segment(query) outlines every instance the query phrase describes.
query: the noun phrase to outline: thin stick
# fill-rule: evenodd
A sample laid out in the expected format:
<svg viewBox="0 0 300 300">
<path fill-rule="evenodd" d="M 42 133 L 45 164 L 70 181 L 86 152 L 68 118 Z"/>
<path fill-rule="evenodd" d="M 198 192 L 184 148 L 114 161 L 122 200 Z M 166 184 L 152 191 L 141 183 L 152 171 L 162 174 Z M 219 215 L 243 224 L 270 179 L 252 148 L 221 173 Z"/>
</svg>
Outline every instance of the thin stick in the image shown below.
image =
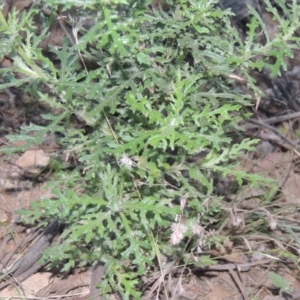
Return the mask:
<svg viewBox="0 0 300 300">
<path fill-rule="evenodd" d="M 288 114 L 284 115 L 270 118 L 269 119 L 265 119 L 263 122 L 267 124 L 273 124 L 279 122 L 285 121 L 297 118 L 300 118 L 300 112 L 294 112 L 296 113 Z M 248 121 L 250 122 L 242 125 L 240 126 L 245 129 L 251 129 L 256 128 L 259 126 L 256 124 L 248 124 L 252 122 L 249 119 Z"/>
<path fill-rule="evenodd" d="M 300 153 L 295 149 L 299 148 L 299 145 L 298 145 L 292 141 L 288 139 L 280 132 L 275 128 L 266 124 L 265 123 L 254 120 L 249 119 L 248 121 L 251 123 L 255 124 L 259 126 L 274 132 L 277 135 L 285 142 L 293 148 L 292 150 L 300 157 Z"/>
<path fill-rule="evenodd" d="M 245 287 L 241 281 L 240 280 L 236 273 L 231 269 L 228 269 L 229 273 L 232 277 L 234 281 L 238 287 L 240 291 L 241 292 L 244 299 L 244 300 L 248 300 L 249 299 L 247 295 Z M 238 270 L 238 268 L 235 269 Z"/>
</svg>

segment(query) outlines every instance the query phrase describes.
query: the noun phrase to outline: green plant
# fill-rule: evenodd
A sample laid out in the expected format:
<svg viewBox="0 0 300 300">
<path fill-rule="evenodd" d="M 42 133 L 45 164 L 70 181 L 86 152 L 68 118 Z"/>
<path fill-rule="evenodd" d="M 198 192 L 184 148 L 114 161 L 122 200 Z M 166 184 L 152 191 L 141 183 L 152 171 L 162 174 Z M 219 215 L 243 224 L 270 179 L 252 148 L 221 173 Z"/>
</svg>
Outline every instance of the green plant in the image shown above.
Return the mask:
<svg viewBox="0 0 300 300">
<path fill-rule="evenodd" d="M 26 88 L 53 109 L 42 116 L 48 123 L 47 127 L 33 124 L 21 128 L 19 135 L 9 135 L 10 140 L 25 140 L 28 144 L 18 149 L 6 148 L 6 152 L 24 150 L 32 144 L 40 144 L 46 132 L 55 132 L 68 154 L 76 154 L 80 163 L 74 170 L 59 170 L 50 184 L 59 200 L 46 199 L 33 203 L 30 211 L 23 210 L 24 222 L 33 223 L 40 219 L 42 225 L 55 218 L 66 226 L 62 236 L 62 243 L 47 250 L 44 257 L 54 265 L 62 263 L 64 271 L 78 264 L 84 265 L 103 260 L 106 265 L 106 276 L 101 285 L 104 293 L 110 293 L 112 288 L 117 288 L 124 298 L 139 298 L 138 279 L 155 260 L 157 253 L 153 244 L 153 235 L 161 255 L 180 261 L 183 252 L 194 250 L 197 256 L 206 244 L 221 243 L 223 238 L 206 235 L 206 230 L 213 229 L 212 218 L 222 212 L 220 198 L 214 194 L 214 174 L 234 175 L 239 184 L 247 181 L 256 186 L 262 177 L 235 170 L 233 162 L 245 151 L 253 149 L 256 140 L 245 139 L 235 144 L 227 134 L 234 128 L 238 129 L 241 108 L 250 104 L 251 97 L 234 88 L 234 71 L 247 78 L 249 89 L 258 95 L 254 80 L 249 74 L 249 68 L 270 68 L 273 74 L 277 74 L 285 56 L 290 54 L 298 41 L 292 35 L 298 25 L 299 9 L 294 0 L 293 10 L 284 8 L 290 18 L 280 21 L 280 34 L 271 42 L 263 23 L 254 11 L 245 44 L 230 23 L 228 13 L 220 11 L 216 1 L 171 0 L 167 9 L 148 10 L 144 1 L 121 2 L 116 6 L 102 1 L 76 2 L 77 6 L 95 19 L 95 24 L 87 30 L 83 25 L 84 18 L 71 22 L 78 42 L 72 43 L 66 39 L 61 48 L 49 48 L 60 63 L 59 68 L 39 50 L 38 44 L 49 28 L 47 21 L 38 35 L 31 20 L 42 13 L 37 6 L 19 16 L 14 11 L 6 21 L 1 15 L 1 33 L 6 42 L 1 53 L 14 58 L 14 67 L 1 70 L 4 81 L 0 88 L 15 86 L 20 87 L 26 82 Z M 268 43 L 263 46 L 255 42 L 257 26 L 262 26 Z M 90 128 L 86 131 L 72 127 L 70 116 L 75 116 Z M 57 1 L 48 1 L 54 11 L 59 3 L 64 9 L 74 4 Z M 92 71 L 83 66 L 88 59 L 97 64 Z M 202 161 L 195 162 L 194 157 L 200 152 L 207 153 Z M 26 79 L 16 79 L 15 72 L 25 73 Z M 276 64 L 271 65 L 268 58 L 277 56 Z M 23 40 L 18 37 L 20 30 L 27 37 Z M 43 93 L 46 88 L 51 88 L 51 93 Z M 183 216 L 189 223 L 180 223 Z M 33 136 L 27 134 L 34 131 L 39 132 Z M 270 11 L 273 6 L 267 1 Z M 188 250 L 185 244 L 189 240 Z M 191 263 L 187 257 L 185 263 Z"/>
</svg>

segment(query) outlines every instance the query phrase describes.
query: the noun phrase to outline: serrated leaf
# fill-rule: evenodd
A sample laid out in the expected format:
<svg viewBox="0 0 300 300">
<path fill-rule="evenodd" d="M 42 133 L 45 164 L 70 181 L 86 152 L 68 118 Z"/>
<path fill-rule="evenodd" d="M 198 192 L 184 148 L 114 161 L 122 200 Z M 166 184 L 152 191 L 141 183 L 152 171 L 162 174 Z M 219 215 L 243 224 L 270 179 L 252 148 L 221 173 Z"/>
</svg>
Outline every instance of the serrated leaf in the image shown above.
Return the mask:
<svg viewBox="0 0 300 300">
<path fill-rule="evenodd" d="M 137 57 L 137 61 L 141 64 L 143 64 L 149 66 L 151 65 L 151 60 L 149 56 L 142 52 L 139 52 L 136 57 Z"/>
<path fill-rule="evenodd" d="M 290 282 L 282 277 L 282 276 L 273 272 L 270 272 L 268 275 L 268 277 L 276 287 L 282 289 L 287 292 L 291 292 L 292 291 L 291 282 Z"/>
</svg>

